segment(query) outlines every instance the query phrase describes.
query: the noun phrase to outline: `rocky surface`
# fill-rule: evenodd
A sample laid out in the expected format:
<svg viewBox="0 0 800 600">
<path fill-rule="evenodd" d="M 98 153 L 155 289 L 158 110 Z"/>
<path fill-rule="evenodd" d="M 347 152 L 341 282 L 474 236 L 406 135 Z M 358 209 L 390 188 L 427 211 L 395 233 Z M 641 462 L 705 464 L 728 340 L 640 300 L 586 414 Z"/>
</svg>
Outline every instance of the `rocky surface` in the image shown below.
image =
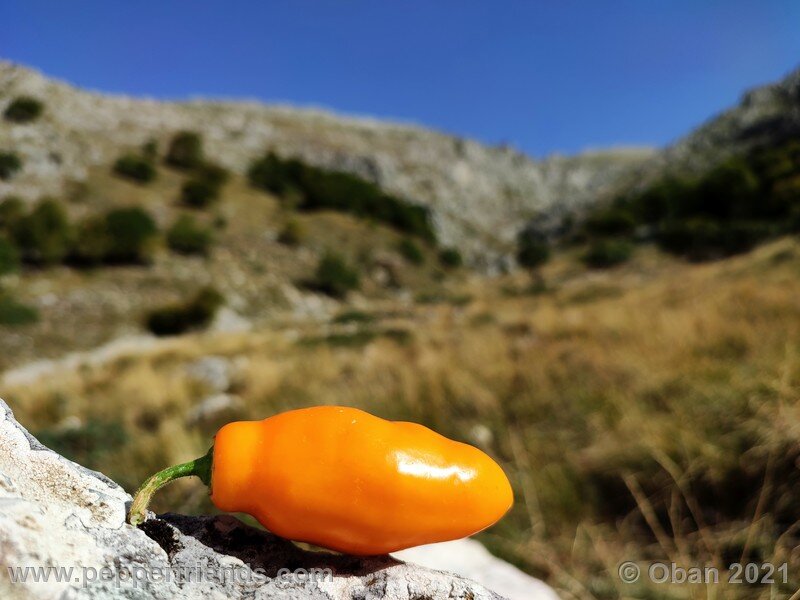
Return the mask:
<svg viewBox="0 0 800 600">
<path fill-rule="evenodd" d="M 408 563 L 420 564 L 430 568 L 455 573 L 476 581 L 511 600 L 558 600 L 558 596 L 550 587 L 513 566 L 492 556 L 484 546 L 471 538 L 411 548 L 392 555 Z"/>
<path fill-rule="evenodd" d="M 418 600 L 428 599 L 497 600 L 502 597 L 463 577 L 404 563 L 389 557 L 360 558 L 303 550 L 286 541 L 245 525 L 232 516 L 196 517 L 169 514 L 150 519 L 141 530 L 124 524 L 129 494 L 103 475 L 86 469 L 45 448 L 15 421 L 9 407 L 0 401 L 0 598 L 102 599 L 107 598 L 301 599 Z M 12 575 L 19 577 L 26 567 L 62 567 L 60 582 L 52 570 L 49 581 L 33 581 L 33 571 L 28 571 L 28 583 L 13 583 Z M 551 598 L 541 585 L 531 587 L 529 598 Z"/>
<path fill-rule="evenodd" d="M 654 152 L 647 149 L 620 149 L 535 161 L 509 147 L 494 147 L 409 125 L 394 124 L 365 118 L 346 118 L 318 110 L 305 110 L 247 102 L 167 102 L 102 95 L 83 91 L 12 63 L 0 62 L 0 112 L 17 95 L 31 95 L 45 102 L 45 114 L 34 123 L 14 125 L 0 121 L 0 150 L 12 149 L 22 156 L 25 168 L 10 182 L 0 182 L 0 197 L 11 192 L 28 198 L 60 193 L 67 181 L 84 179 L 93 165 L 110 165 L 124 151 L 156 138 L 163 148 L 176 130 L 187 129 L 203 133 L 208 155 L 236 172 L 245 172 L 250 162 L 270 148 L 283 156 L 298 156 L 312 164 L 358 173 L 394 193 L 431 207 L 442 244 L 456 246 L 475 261 L 492 264 L 507 257 L 522 223 L 539 213 L 554 214 L 592 201 L 599 192 L 610 188 Z"/>
<path fill-rule="evenodd" d="M 641 185 L 667 172 L 685 173 L 700 173 L 731 156 L 743 154 L 758 146 L 777 144 L 787 139 L 800 137 L 800 67 L 778 82 L 754 88 L 744 93 L 739 103 L 715 116 L 662 151 L 642 166 L 639 181 Z"/>
</svg>

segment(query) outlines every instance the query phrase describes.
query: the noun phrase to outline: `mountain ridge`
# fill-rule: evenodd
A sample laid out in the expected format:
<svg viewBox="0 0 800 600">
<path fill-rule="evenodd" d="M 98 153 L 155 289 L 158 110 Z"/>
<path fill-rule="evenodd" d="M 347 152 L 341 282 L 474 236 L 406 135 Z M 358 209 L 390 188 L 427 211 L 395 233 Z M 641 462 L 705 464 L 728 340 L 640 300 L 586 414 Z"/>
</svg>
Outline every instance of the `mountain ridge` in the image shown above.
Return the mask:
<svg viewBox="0 0 800 600">
<path fill-rule="evenodd" d="M 416 125 L 340 116 L 326 111 L 266 105 L 249 101 L 233 103 L 193 99 L 184 103 L 95 94 L 52 79 L 36 71 L 7 62 L 0 62 L 0 109 L 18 94 L 41 97 L 46 111 L 37 123 L 0 128 L 0 148 L 14 147 L 26 162 L 22 171 L 12 182 L 0 183 L 0 195 L 14 194 L 30 198 L 46 194 L 60 194 L 68 179 L 84 180 L 90 167 L 110 163 L 126 148 L 137 146 L 154 137 L 163 142 L 166 135 L 185 128 L 202 133 L 210 156 L 235 172 L 241 173 L 268 148 L 286 157 L 295 156 L 317 166 L 355 173 L 398 195 L 431 208 L 438 235 L 444 244 L 456 246 L 474 263 L 489 267 L 507 263 L 522 224 L 536 214 L 571 210 L 591 201 L 598 189 L 612 187 L 617 180 L 648 157 L 649 151 L 624 149 L 567 157 L 555 155 L 538 162 L 509 147 L 492 147 Z"/>
</svg>

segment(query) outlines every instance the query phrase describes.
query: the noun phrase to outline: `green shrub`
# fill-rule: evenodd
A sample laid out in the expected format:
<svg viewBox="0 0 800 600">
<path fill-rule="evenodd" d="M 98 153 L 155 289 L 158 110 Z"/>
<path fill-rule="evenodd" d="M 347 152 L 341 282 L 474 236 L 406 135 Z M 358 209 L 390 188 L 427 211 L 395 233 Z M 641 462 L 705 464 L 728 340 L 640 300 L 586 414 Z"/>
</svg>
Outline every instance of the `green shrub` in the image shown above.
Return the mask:
<svg viewBox="0 0 800 600">
<path fill-rule="evenodd" d="M 800 233 L 800 201 L 793 208 L 790 212 L 787 219 L 787 231 L 796 234 Z"/>
<path fill-rule="evenodd" d="M 12 152 L 0 152 L 0 179 L 5 180 L 11 179 L 22 167 L 22 161 L 16 153 Z"/>
<path fill-rule="evenodd" d="M 300 172 L 304 166 L 298 161 L 282 161 L 274 152 L 270 152 L 262 158 L 252 163 L 248 171 L 248 177 L 252 186 L 279 195 L 285 194 L 293 181 L 301 178 Z M 295 174 L 290 176 L 289 164 L 295 165 Z"/>
<path fill-rule="evenodd" d="M 351 267 L 340 255 L 333 253 L 326 253 L 323 257 L 318 265 L 312 287 L 331 296 L 339 298 L 343 298 L 348 292 L 359 288 L 360 284 L 360 279 L 356 270 Z"/>
<path fill-rule="evenodd" d="M 192 177 L 183 184 L 181 194 L 182 202 L 188 206 L 199 208 L 205 208 L 218 199 L 221 192 L 221 188 L 228 180 L 230 176 L 229 172 L 221 166 L 211 163 L 201 163 L 193 172 Z"/>
<path fill-rule="evenodd" d="M 146 323 L 147 328 L 154 334 L 160 336 L 176 335 L 191 331 L 200 329 L 210 324 L 224 300 L 220 293 L 212 288 L 204 288 L 186 303 L 167 306 L 153 311 L 147 316 Z"/>
<path fill-rule="evenodd" d="M 21 251 L 22 259 L 26 262 L 39 265 L 51 265 L 59 263 L 65 258 L 70 250 L 73 237 L 73 233 L 66 214 L 61 206 L 53 200 L 47 199 L 40 202 L 31 213 L 20 218 L 12 227 L 12 234 Z"/>
<path fill-rule="evenodd" d="M 28 96 L 19 96 L 12 101 L 5 110 L 3 115 L 6 120 L 18 123 L 24 123 L 33 121 L 39 117 L 43 111 L 43 106 L 42 102 L 35 98 Z"/>
<path fill-rule="evenodd" d="M 370 323 L 376 321 L 376 316 L 373 314 L 358 310 L 347 310 L 337 315 L 332 321 L 335 324 L 364 323 Z"/>
<path fill-rule="evenodd" d="M 70 262 L 76 265 L 87 266 L 95 266 L 105 262 L 112 243 L 104 217 L 90 217 L 81 222 L 76 229 L 75 237 L 69 258 Z"/>
<path fill-rule="evenodd" d="M 183 131 L 176 134 L 172 139 L 168 148 L 165 160 L 167 164 L 177 168 L 186 169 L 193 169 L 200 166 L 203 162 L 202 137 L 195 132 Z"/>
<path fill-rule="evenodd" d="M 696 183 L 690 179 L 671 177 L 667 177 L 656 182 L 639 195 L 630 200 L 631 211 L 640 222 L 648 224 L 655 224 L 665 219 L 674 218 L 690 210 L 695 203 L 696 193 Z"/>
<path fill-rule="evenodd" d="M 20 262 L 20 256 L 17 247 L 8 239 L 4 236 L 0 236 L 0 275 L 14 272 L 18 270 Z"/>
<path fill-rule="evenodd" d="M 132 207 L 112 210 L 105 216 L 105 226 L 109 243 L 104 261 L 113 264 L 144 264 L 149 262 L 152 245 L 158 232 L 156 224 L 152 217 L 143 209 L 138 207 Z"/>
<path fill-rule="evenodd" d="M 634 248 L 633 243 L 623 239 L 599 239 L 592 242 L 583 257 L 583 260 L 586 265 L 593 268 L 605 268 L 617 265 L 627 261 L 632 255 Z"/>
<path fill-rule="evenodd" d="M 436 241 L 428 209 L 385 193 L 377 185 L 349 173 L 328 170 L 307 165 L 296 159 L 283 160 L 271 152 L 252 164 L 248 172 L 251 185 L 278 195 L 298 197 L 298 210 L 334 210 L 385 223 L 399 230 L 429 241 Z"/>
<path fill-rule="evenodd" d="M 761 216 L 758 204 L 761 199 L 759 180 L 745 161 L 741 159 L 732 159 L 714 168 L 699 181 L 694 205 L 689 208 L 683 216 L 692 217 L 696 216 L 720 219 L 740 219 L 757 218 Z"/>
<path fill-rule="evenodd" d="M 439 260 L 442 266 L 449 268 L 460 268 L 463 264 L 463 259 L 459 251 L 454 248 L 443 248 L 439 254 Z"/>
<path fill-rule="evenodd" d="M 661 248 L 669 252 L 683 256 L 691 260 L 708 260 L 732 255 L 750 250 L 760 241 L 770 236 L 774 231 L 775 226 L 767 222 L 743 221 L 720 222 L 707 218 L 696 217 L 691 219 L 666 222 L 661 226 L 657 235 L 657 240 Z"/>
<path fill-rule="evenodd" d="M 746 251 L 769 237 L 794 231 L 798 228 L 798 200 L 800 196 L 800 140 L 792 139 L 770 147 L 761 147 L 749 153 L 730 158 L 699 176 L 666 176 L 649 184 L 647 188 L 627 198 L 618 199 L 614 209 L 628 210 L 637 223 L 648 224 L 658 243 L 664 250 L 695 260 L 707 260 Z M 600 207 L 589 217 L 589 222 L 601 221 L 610 209 Z M 601 235 L 629 235 L 624 231 L 598 231 Z"/>
<path fill-rule="evenodd" d="M 425 263 L 425 256 L 421 247 L 413 239 L 405 238 L 398 243 L 397 248 L 398 250 L 405 260 L 411 264 L 419 266 Z"/>
<path fill-rule="evenodd" d="M 148 183 L 154 180 L 156 176 L 156 170 L 151 160 L 145 157 L 134 154 L 126 154 L 118 159 L 115 163 L 113 169 L 115 174 L 138 183 Z"/>
<path fill-rule="evenodd" d="M 584 228 L 587 234 L 591 236 L 626 236 L 632 234 L 636 226 L 636 221 L 632 212 L 626 208 L 617 206 L 613 206 L 595 211 L 587 219 Z"/>
<path fill-rule="evenodd" d="M 212 223 L 214 229 L 220 230 L 224 230 L 227 228 L 228 224 L 227 218 L 223 214 L 218 214 L 214 216 Z"/>
<path fill-rule="evenodd" d="M 153 163 L 157 160 L 158 156 L 158 142 L 154 139 L 150 139 L 142 145 L 141 150 L 142 156 L 148 160 Z"/>
<path fill-rule="evenodd" d="M 219 198 L 219 187 L 209 182 L 202 179 L 193 178 L 184 182 L 181 191 L 181 201 L 186 205 L 195 208 L 205 208 Z"/>
<path fill-rule="evenodd" d="M 305 236 L 305 234 L 302 226 L 296 219 L 290 219 L 284 226 L 277 238 L 280 243 L 289 246 L 296 246 L 301 244 Z"/>
<path fill-rule="evenodd" d="M 534 232 L 524 231 L 518 236 L 517 259 L 518 263 L 523 267 L 530 270 L 534 270 L 538 268 L 548 261 L 551 253 L 549 244 L 544 237 Z"/>
<path fill-rule="evenodd" d="M 20 326 L 34 323 L 39 320 L 39 313 L 35 308 L 21 303 L 5 294 L 0 294 L 0 325 L 11 326 Z"/>
<path fill-rule="evenodd" d="M 184 215 L 177 219 L 167 232 L 167 243 L 170 249 L 176 252 L 184 254 L 192 254 L 206 256 L 208 253 L 213 240 L 212 234 L 210 230 L 197 224 L 196 220 L 192 216 Z"/>
<path fill-rule="evenodd" d="M 8 231 L 25 215 L 25 203 L 19 198 L 15 196 L 7 196 L 0 204 L 0 228 L 4 229 Z"/>
<path fill-rule="evenodd" d="M 230 172 L 223 167 L 217 164 L 209 162 L 204 162 L 195 169 L 194 174 L 197 179 L 205 181 L 214 186 L 220 187 L 226 184 L 230 178 Z"/>
</svg>

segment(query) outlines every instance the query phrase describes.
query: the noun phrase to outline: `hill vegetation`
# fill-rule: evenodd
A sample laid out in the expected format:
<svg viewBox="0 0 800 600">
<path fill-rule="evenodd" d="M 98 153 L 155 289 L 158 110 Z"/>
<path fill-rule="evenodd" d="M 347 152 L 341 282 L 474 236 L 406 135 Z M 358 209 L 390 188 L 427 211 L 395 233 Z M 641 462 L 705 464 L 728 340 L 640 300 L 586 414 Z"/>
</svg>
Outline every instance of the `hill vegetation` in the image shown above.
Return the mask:
<svg viewBox="0 0 800 600">
<path fill-rule="evenodd" d="M 436 238 L 430 218 L 429 210 L 386 193 L 375 185 L 349 173 L 323 169 L 307 165 L 297 159 L 283 160 L 273 153 L 269 153 L 253 163 L 248 172 L 248 176 L 252 185 L 281 196 L 300 210 L 336 210 L 388 224 L 401 231 L 417 236 L 426 241 L 434 242 Z"/>
<path fill-rule="evenodd" d="M 657 181 L 646 189 L 630 197 L 619 199 L 606 215 L 613 222 L 629 221 L 633 226 L 649 226 L 658 245 L 667 251 L 696 260 L 728 256 L 749 250 L 756 244 L 770 238 L 800 229 L 800 138 L 772 147 L 759 149 L 747 155 L 730 158 L 701 176 L 695 177 L 670 177 Z"/>
</svg>

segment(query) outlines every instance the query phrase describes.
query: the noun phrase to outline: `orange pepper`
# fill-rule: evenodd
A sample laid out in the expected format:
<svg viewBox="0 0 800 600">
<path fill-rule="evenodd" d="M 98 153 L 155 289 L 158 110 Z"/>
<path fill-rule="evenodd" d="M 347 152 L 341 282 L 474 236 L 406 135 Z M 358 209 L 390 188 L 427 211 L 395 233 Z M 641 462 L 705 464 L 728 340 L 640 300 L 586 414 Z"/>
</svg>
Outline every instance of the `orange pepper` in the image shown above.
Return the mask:
<svg viewBox="0 0 800 600">
<path fill-rule="evenodd" d="M 221 510 L 248 513 L 276 535 L 342 552 L 359 555 L 382 554 L 424 544 L 461 538 L 476 533 L 498 521 L 513 504 L 512 489 L 503 471 L 489 456 L 469 445 L 452 441 L 419 424 L 386 421 L 358 409 L 328 406 L 289 411 L 260 421 L 232 422 L 221 428 L 207 457 L 160 472 L 143 484 L 132 505 L 129 521 L 134 524 L 143 521 L 148 499 L 157 488 L 178 476 L 197 475 L 210 484 L 211 501 Z"/>
</svg>

